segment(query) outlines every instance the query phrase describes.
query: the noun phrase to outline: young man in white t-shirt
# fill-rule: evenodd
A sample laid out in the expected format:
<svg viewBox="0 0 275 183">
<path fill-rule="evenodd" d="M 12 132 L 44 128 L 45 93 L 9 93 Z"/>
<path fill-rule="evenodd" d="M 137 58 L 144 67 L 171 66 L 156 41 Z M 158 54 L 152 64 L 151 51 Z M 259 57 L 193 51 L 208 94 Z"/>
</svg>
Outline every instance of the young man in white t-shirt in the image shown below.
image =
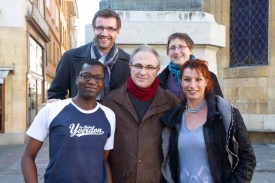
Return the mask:
<svg viewBox="0 0 275 183">
<path fill-rule="evenodd" d="M 78 90 L 77 95 L 73 98 L 58 101 L 53 103 L 49 103 L 40 110 L 27 132 L 30 138 L 22 158 L 21 164 L 25 182 L 37 182 L 37 173 L 35 161 L 35 157 L 42 146 L 45 139 L 49 136 L 49 154 L 50 160 L 44 176 L 45 182 L 50 182 L 57 183 L 61 182 L 72 183 L 78 182 L 101 183 L 108 183 L 112 181 L 112 177 L 108 160 L 109 152 L 113 148 L 115 125 L 115 115 L 113 111 L 106 107 L 96 102 L 96 96 L 104 89 L 104 67 L 99 61 L 92 59 L 87 59 L 83 65 L 79 73 L 76 77 L 76 83 Z"/>
</svg>

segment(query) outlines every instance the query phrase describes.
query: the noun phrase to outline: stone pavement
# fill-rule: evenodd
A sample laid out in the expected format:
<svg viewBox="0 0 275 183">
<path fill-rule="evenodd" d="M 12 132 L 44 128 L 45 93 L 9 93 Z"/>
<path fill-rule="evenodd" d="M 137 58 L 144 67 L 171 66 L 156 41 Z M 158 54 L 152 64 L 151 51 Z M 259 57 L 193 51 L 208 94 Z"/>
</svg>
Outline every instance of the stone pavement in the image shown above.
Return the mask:
<svg viewBox="0 0 275 183">
<path fill-rule="evenodd" d="M 0 145 L 0 183 L 22 183 L 24 182 L 21 171 L 20 165 L 21 157 L 25 147 L 24 145 L 12 145 L 6 146 Z M 275 144 L 252 144 L 256 155 L 257 161 L 257 165 L 253 176 L 252 183 L 268 183 L 275 182 Z M 38 155 L 36 161 L 38 171 L 39 183 L 43 183 L 43 175 L 45 171 L 46 167 L 48 163 L 48 141 L 43 146 Z"/>
</svg>

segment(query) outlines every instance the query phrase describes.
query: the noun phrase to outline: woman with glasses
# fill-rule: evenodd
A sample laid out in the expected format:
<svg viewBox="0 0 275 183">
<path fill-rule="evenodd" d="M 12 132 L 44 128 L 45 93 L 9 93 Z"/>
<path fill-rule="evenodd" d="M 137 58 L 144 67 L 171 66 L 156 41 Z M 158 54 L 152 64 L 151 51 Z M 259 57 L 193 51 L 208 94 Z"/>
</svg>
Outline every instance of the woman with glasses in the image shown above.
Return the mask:
<svg viewBox="0 0 275 183">
<path fill-rule="evenodd" d="M 206 61 L 195 59 L 184 63 L 180 70 L 181 86 L 186 98 L 176 107 L 167 112 L 160 118 L 166 127 L 164 129 L 162 135 L 162 147 L 164 159 L 162 166 L 162 172 L 165 182 L 172 183 L 247 183 L 251 181 L 256 162 L 255 155 L 242 116 L 238 110 L 222 97 L 213 94 L 213 85 Z"/>
<path fill-rule="evenodd" d="M 169 65 L 158 75 L 158 77 L 160 81 L 160 86 L 176 95 L 179 99 L 183 100 L 185 97 L 183 92 L 181 88 L 179 76 L 180 72 L 180 68 L 184 63 L 190 59 L 194 59 L 195 58 L 192 52 L 194 48 L 194 43 L 193 41 L 187 34 L 183 33 L 175 33 L 171 35 L 170 35 L 166 46 L 167 50 L 167 55 L 169 55 L 170 59 Z M 210 72 L 211 74 L 211 78 L 214 84 L 214 94 L 218 95 L 222 97 L 223 97 L 223 95 L 219 84 L 216 76 L 214 73 Z"/>
</svg>

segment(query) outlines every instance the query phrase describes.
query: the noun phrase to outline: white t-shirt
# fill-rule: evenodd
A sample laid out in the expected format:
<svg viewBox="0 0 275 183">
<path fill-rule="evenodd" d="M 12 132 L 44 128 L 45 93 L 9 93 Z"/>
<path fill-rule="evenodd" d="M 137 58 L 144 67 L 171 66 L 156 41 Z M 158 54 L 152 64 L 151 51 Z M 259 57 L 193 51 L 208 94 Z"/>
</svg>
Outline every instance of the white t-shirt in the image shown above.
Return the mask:
<svg viewBox="0 0 275 183">
<path fill-rule="evenodd" d="M 45 182 L 74 182 L 80 180 L 80 179 L 87 182 L 106 182 L 106 169 L 104 161 L 104 150 L 109 150 L 113 149 L 115 126 L 115 115 L 112 110 L 98 103 L 96 107 L 92 110 L 87 111 L 81 109 L 74 104 L 71 99 L 67 99 L 48 104 L 40 110 L 27 132 L 29 136 L 43 142 L 49 135 L 49 150 L 50 161 L 44 177 L 45 177 Z"/>
</svg>

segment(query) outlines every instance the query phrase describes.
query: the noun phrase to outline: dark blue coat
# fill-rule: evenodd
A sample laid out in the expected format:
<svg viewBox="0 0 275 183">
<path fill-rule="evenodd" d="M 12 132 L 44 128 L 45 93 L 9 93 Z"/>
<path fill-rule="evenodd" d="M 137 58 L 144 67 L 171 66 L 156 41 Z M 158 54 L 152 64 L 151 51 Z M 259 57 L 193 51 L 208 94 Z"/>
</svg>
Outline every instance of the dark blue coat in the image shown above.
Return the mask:
<svg viewBox="0 0 275 183">
<path fill-rule="evenodd" d="M 92 42 L 82 46 L 81 47 L 69 50 L 64 53 L 57 67 L 56 74 L 54 78 L 48 91 L 48 99 L 54 99 L 52 98 L 61 99 L 65 99 L 68 93 L 68 97 L 74 97 L 77 93 L 77 87 L 75 81 L 76 74 L 78 73 L 83 63 L 87 58 L 91 58 L 91 48 Z M 130 75 L 129 64 L 129 54 L 125 52 L 119 48 L 118 54 L 119 54 L 118 58 L 116 62 L 111 71 L 110 90 L 116 89 L 123 85 L 127 80 Z"/>
</svg>

